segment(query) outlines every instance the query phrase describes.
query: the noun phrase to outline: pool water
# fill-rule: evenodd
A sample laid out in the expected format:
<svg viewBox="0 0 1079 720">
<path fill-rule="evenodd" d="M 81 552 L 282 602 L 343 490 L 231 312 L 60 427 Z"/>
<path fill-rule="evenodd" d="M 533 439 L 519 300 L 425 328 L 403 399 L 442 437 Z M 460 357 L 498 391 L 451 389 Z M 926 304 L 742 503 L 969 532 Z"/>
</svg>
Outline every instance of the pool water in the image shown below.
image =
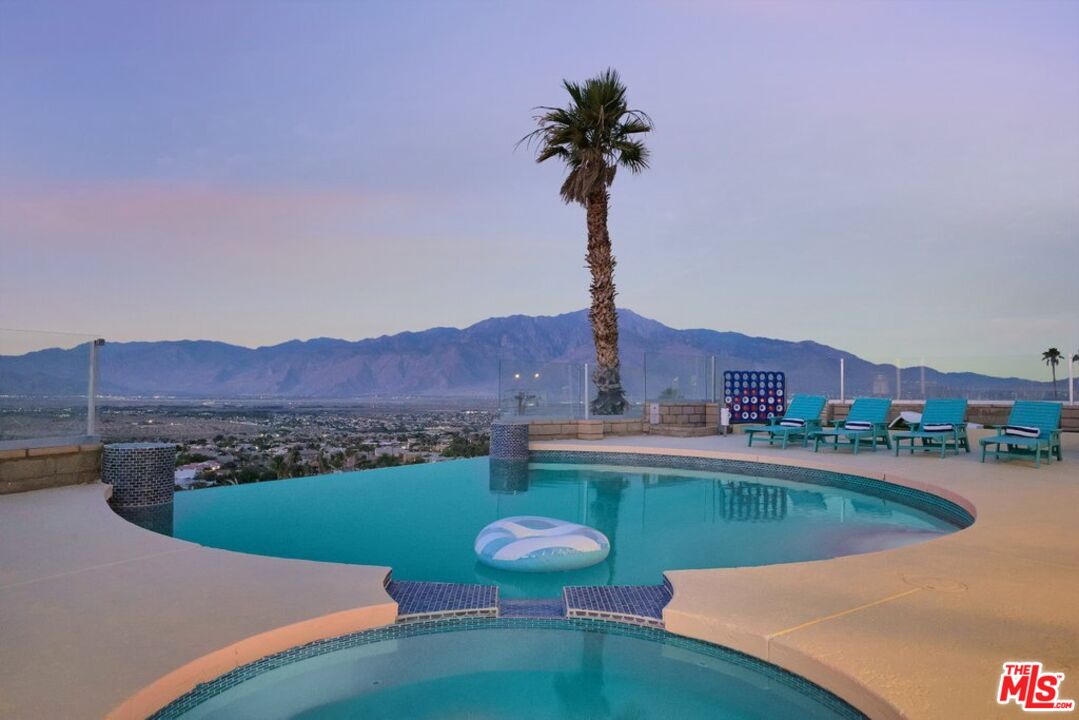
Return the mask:
<svg viewBox="0 0 1079 720">
<path fill-rule="evenodd" d="M 565 585 L 632 585 L 661 583 L 663 570 L 757 565 L 814 560 L 899 546 L 955 532 L 958 525 L 910 505 L 837 487 L 723 473 L 593 465 L 541 464 L 496 467 L 485 458 L 349 473 L 176 493 L 171 534 L 204 545 L 257 554 L 392 567 L 393 579 L 498 584 L 501 597 L 557 597 Z M 524 573 L 490 568 L 477 562 L 473 548 L 477 533 L 493 520 L 514 515 L 542 515 L 587 525 L 604 532 L 612 546 L 607 560 L 589 568 L 557 573 Z"/>
<path fill-rule="evenodd" d="M 503 619 L 403 624 L 307 646 L 237 669 L 179 699 L 158 714 L 159 720 L 272 720 L 276 718 L 441 719 L 598 720 L 798 718 L 808 720 L 864 718 L 862 714 L 821 688 L 776 667 L 729 650 L 658 631 L 595 621 L 532 621 Z"/>
</svg>

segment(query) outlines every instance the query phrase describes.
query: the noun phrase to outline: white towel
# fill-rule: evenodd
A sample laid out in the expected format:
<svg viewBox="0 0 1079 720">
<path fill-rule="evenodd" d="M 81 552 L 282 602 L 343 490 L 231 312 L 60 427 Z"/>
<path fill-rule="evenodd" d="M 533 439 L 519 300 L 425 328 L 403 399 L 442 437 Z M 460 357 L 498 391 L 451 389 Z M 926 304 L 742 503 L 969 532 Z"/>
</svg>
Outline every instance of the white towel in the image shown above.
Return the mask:
<svg viewBox="0 0 1079 720">
<path fill-rule="evenodd" d="M 1041 433 L 1040 428 L 1031 426 L 1005 425 L 1004 428 L 1004 434 L 1010 436 L 1030 438 L 1038 438 Z"/>
</svg>

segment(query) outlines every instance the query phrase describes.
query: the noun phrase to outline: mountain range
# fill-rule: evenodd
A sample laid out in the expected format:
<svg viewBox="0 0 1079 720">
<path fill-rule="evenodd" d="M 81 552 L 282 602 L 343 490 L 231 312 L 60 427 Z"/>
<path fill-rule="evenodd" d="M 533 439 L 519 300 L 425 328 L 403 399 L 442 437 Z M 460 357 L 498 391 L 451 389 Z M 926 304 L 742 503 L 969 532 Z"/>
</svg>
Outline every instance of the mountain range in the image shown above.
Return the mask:
<svg viewBox="0 0 1079 720">
<path fill-rule="evenodd" d="M 499 391 L 500 361 L 506 373 L 550 370 L 550 363 L 592 363 L 594 349 L 586 310 L 554 316 L 512 316 L 487 319 L 463 329 L 441 327 L 356 341 L 323 338 L 252 348 L 201 340 L 107 343 L 100 351 L 100 392 L 105 395 L 210 398 L 303 398 L 314 399 L 475 396 L 493 398 Z M 845 358 L 847 395 L 894 392 L 895 366 L 871 363 L 841 350 L 810 341 L 794 342 L 705 329 L 675 329 L 623 308 L 619 321 L 624 383 L 631 395 L 645 393 L 642 379 L 646 365 L 650 398 L 663 389 L 690 382 L 688 368 L 695 365 L 699 377 L 709 372 L 699 357 L 715 355 L 718 370 L 762 369 L 786 371 L 791 392 L 838 392 L 838 359 Z M 84 394 L 87 374 L 86 346 L 72 349 L 48 349 L 17 356 L 0 356 L 0 395 Z M 933 393 L 987 398 L 1050 395 L 1049 383 L 968 373 L 946 373 L 926 368 L 924 380 Z M 921 382 L 921 369 L 909 367 L 901 372 L 904 387 Z"/>
</svg>

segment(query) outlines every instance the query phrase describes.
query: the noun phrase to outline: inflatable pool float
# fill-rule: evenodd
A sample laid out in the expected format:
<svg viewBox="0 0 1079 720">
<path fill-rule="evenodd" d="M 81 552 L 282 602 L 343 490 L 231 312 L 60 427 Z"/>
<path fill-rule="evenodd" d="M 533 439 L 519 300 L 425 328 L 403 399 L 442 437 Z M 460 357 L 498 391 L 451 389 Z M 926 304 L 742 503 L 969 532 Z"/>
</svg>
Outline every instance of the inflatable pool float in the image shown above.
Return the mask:
<svg viewBox="0 0 1079 720">
<path fill-rule="evenodd" d="M 541 516 L 516 516 L 498 520 L 484 527 L 476 538 L 475 551 L 480 562 L 495 568 L 525 572 L 555 572 L 585 568 L 603 561 L 608 556 L 610 548 L 609 541 L 603 533 L 583 525 Z"/>
</svg>

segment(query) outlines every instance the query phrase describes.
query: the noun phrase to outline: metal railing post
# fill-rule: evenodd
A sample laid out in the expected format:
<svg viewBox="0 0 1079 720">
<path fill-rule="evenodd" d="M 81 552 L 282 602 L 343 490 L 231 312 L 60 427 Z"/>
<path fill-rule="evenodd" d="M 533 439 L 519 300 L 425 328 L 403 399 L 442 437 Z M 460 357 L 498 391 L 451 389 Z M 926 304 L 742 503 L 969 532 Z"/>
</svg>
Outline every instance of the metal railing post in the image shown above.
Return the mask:
<svg viewBox="0 0 1079 720">
<path fill-rule="evenodd" d="M 590 417 L 590 407 L 588 395 L 589 395 L 588 382 L 588 363 L 583 363 L 583 387 L 582 392 L 584 408 L 584 419 L 588 420 Z"/>
<path fill-rule="evenodd" d="M 96 399 L 98 380 L 98 348 L 104 345 L 105 339 L 97 338 L 90 345 L 89 371 L 87 401 L 87 412 L 86 435 L 91 437 L 96 435 Z"/>
<path fill-rule="evenodd" d="M 839 398 L 841 403 L 845 401 L 845 358 L 841 357 L 839 360 L 840 388 L 839 393 Z"/>
<path fill-rule="evenodd" d="M 716 366 L 716 355 L 710 355 L 711 365 L 711 382 L 712 386 L 711 399 L 711 403 L 716 403 L 718 397 L 716 383 L 717 383 Z"/>
<path fill-rule="evenodd" d="M 643 396 L 642 400 L 646 408 L 649 401 L 647 367 L 647 352 L 642 353 L 642 374 Z"/>
<path fill-rule="evenodd" d="M 1074 354 L 1069 353 L 1067 358 L 1068 364 L 1068 376 L 1069 398 L 1069 405 L 1074 405 L 1075 401 L 1074 396 L 1074 372 L 1073 367 L 1074 363 L 1073 360 Z"/>
</svg>

